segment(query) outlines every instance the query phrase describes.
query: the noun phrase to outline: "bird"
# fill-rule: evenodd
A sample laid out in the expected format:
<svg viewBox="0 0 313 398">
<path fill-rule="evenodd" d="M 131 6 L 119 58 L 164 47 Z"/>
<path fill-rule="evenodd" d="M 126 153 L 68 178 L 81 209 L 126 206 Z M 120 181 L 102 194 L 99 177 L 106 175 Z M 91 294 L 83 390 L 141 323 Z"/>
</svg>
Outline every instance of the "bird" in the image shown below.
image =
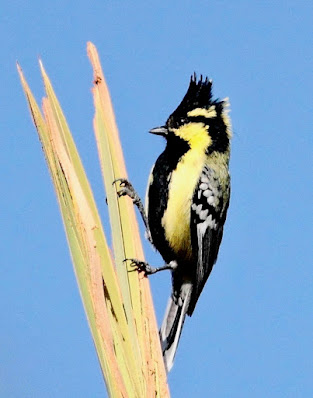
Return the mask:
<svg viewBox="0 0 313 398">
<path fill-rule="evenodd" d="M 191 77 L 187 92 L 175 111 L 170 115 L 164 125 L 151 129 L 150 133 L 164 137 L 166 141 L 166 147 L 153 165 L 148 181 L 145 208 L 131 183 L 126 179 L 114 180 L 120 182 L 119 196 L 129 195 L 140 211 L 146 228 L 146 236 L 163 258 L 166 265 L 159 267 L 153 267 L 143 261 L 131 259 L 131 265 L 148 275 L 167 269 L 171 270 L 172 278 L 172 290 L 159 333 L 165 367 L 168 372 L 171 371 L 186 315 L 192 316 L 199 297 L 217 259 L 230 199 L 230 175 L 229 171 L 230 145 L 232 134 L 228 98 L 221 100 L 212 98 L 212 81 L 202 76 L 198 79 L 195 72 Z"/>
</svg>

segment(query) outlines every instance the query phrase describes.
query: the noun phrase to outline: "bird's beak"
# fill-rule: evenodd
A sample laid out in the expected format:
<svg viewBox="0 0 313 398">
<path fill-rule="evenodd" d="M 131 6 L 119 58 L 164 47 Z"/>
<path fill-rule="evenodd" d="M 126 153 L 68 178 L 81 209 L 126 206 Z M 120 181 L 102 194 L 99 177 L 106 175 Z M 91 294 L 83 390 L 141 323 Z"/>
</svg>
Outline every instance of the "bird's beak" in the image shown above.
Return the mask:
<svg viewBox="0 0 313 398">
<path fill-rule="evenodd" d="M 162 127 L 157 127 L 150 130 L 149 133 L 157 135 L 160 135 L 166 137 L 168 135 L 168 131 L 166 127 L 164 126 L 160 126 Z"/>
</svg>

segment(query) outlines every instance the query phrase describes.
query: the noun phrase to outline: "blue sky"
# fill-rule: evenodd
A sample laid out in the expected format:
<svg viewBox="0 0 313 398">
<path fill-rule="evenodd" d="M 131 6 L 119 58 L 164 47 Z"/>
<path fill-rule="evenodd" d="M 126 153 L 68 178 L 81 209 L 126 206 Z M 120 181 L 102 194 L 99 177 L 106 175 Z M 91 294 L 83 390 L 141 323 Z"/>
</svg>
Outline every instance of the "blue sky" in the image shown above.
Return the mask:
<svg viewBox="0 0 313 398">
<path fill-rule="evenodd" d="M 187 319 L 173 370 L 168 377 L 173 397 L 267 397 L 284 398 L 312 396 L 313 345 L 312 208 L 313 186 L 312 135 L 313 5 L 307 1 L 172 1 L 167 5 L 149 1 L 60 1 L 48 2 L 12 0 L 2 6 L 0 26 L 1 45 L 0 108 L 2 154 L 0 160 L 2 194 L 0 198 L 2 225 L 0 283 L 0 310 L 2 317 L 0 332 L 0 396 L 14 398 L 42 397 L 105 397 L 104 385 L 78 292 L 53 189 L 16 72 L 15 61 L 19 60 L 38 100 L 44 95 L 36 58 L 41 56 L 63 107 L 91 181 L 101 211 L 105 219 L 104 197 L 92 130 L 93 105 L 91 96 L 92 74 L 86 54 L 86 41 L 91 40 L 97 46 L 112 96 L 130 178 L 143 197 L 150 167 L 164 146 L 163 139 L 146 134 L 149 129 L 162 124 L 179 103 L 187 88 L 190 75 L 195 71 L 213 79 L 215 97 L 230 97 L 234 134 L 231 159 L 232 199 L 219 258 L 192 318 Z M 170 288 L 170 275 L 165 273 L 151 278 L 158 320 L 161 321 Z M 145 243 L 145 253 L 151 263 L 160 264 L 162 259 Z"/>
</svg>

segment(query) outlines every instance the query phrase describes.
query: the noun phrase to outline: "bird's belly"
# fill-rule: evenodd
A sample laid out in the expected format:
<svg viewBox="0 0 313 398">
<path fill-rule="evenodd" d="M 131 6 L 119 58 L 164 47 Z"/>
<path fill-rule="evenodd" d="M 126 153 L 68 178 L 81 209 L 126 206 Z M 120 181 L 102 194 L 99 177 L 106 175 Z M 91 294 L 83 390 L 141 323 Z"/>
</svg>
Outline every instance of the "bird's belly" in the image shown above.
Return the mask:
<svg viewBox="0 0 313 398">
<path fill-rule="evenodd" d="M 190 212 L 191 198 L 180 198 L 176 197 L 175 203 L 169 203 L 167 208 L 162 219 L 162 224 L 165 230 L 166 238 L 171 249 L 180 257 L 185 257 L 190 258 L 192 254 L 191 249 L 190 224 Z"/>
<path fill-rule="evenodd" d="M 190 212 L 191 204 L 195 188 L 202 170 L 203 163 L 199 157 L 198 153 L 187 152 L 183 159 L 179 163 L 176 170 L 172 174 L 169 187 L 169 196 L 166 210 L 165 211 L 161 222 L 165 232 L 166 238 L 171 248 L 178 256 L 186 259 L 187 260 L 192 258 L 192 251 L 190 229 Z"/>
</svg>

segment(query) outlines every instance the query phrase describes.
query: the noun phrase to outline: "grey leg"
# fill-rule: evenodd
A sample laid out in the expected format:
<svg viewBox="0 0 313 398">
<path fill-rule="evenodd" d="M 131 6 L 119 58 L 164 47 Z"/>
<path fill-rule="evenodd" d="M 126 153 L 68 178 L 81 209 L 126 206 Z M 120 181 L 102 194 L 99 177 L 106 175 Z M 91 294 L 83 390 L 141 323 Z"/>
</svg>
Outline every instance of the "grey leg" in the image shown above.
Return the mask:
<svg viewBox="0 0 313 398">
<path fill-rule="evenodd" d="M 131 261 L 131 262 L 130 266 L 135 268 L 138 272 L 143 272 L 146 274 L 144 275 L 149 275 L 165 270 L 175 270 L 177 266 L 177 262 L 176 261 L 172 261 L 168 264 L 163 265 L 165 266 L 159 267 L 153 267 L 151 266 L 146 262 L 136 259 L 126 259 L 123 261 Z"/>
<path fill-rule="evenodd" d="M 144 207 L 141 200 L 139 196 L 135 190 L 132 185 L 128 180 L 123 178 L 121 178 L 114 180 L 112 184 L 113 186 L 116 182 L 120 182 L 120 188 L 121 188 L 117 193 L 119 197 L 123 196 L 127 196 L 131 198 L 133 202 L 137 207 L 140 213 L 144 223 L 146 229 L 148 241 L 149 240 L 152 244 L 152 240 L 147 218 Z"/>
</svg>

